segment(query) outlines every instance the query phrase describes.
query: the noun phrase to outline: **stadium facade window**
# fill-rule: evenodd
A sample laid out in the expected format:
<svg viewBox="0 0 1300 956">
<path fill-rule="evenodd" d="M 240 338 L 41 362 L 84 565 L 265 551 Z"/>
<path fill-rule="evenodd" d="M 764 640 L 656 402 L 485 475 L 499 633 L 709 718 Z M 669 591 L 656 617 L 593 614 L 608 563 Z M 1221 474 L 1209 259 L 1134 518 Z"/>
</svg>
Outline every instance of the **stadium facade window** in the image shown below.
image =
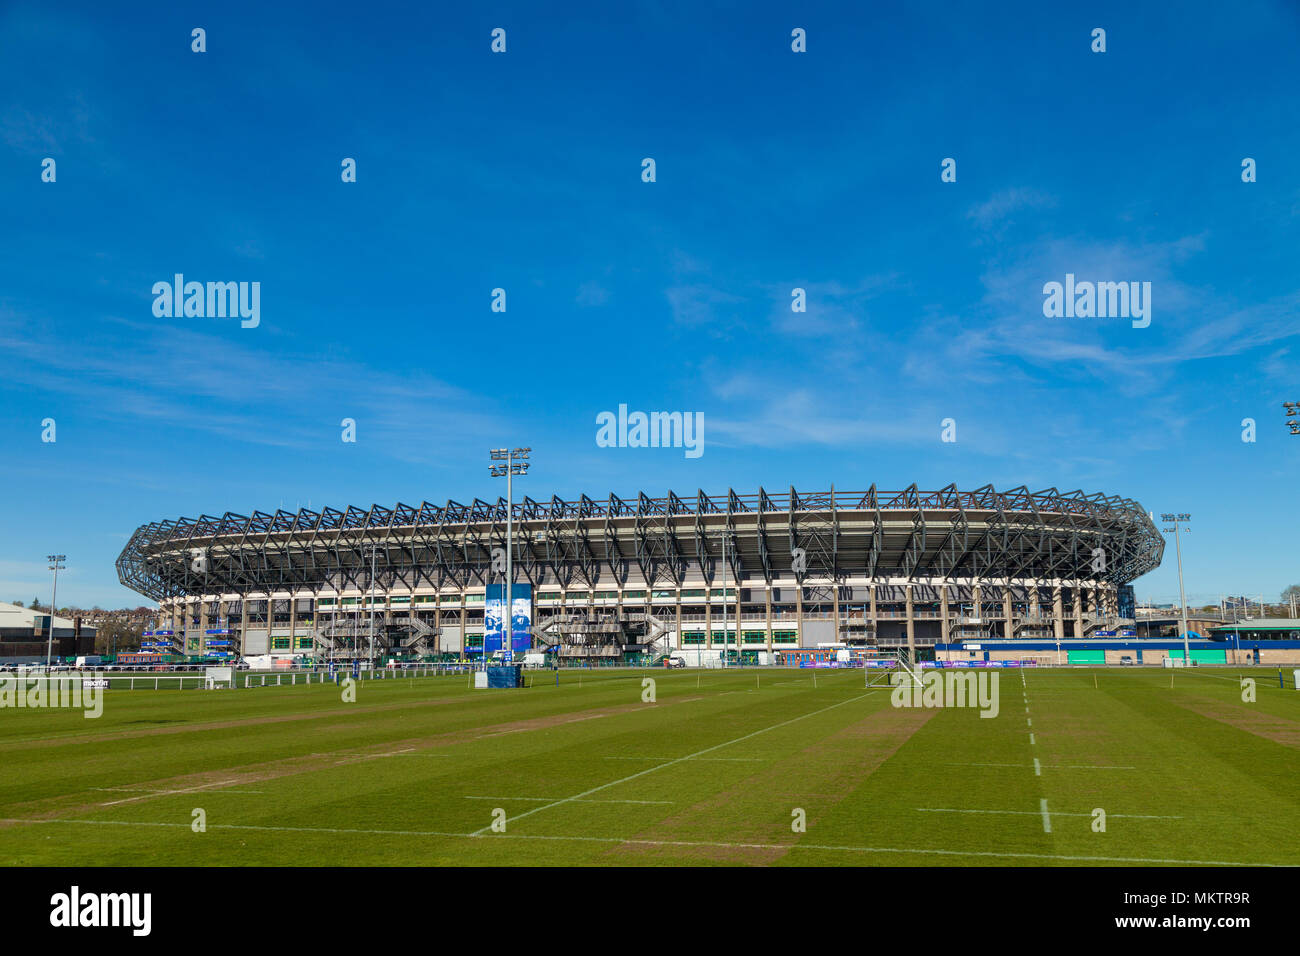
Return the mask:
<svg viewBox="0 0 1300 956">
<path fill-rule="evenodd" d="M 652 592 L 652 599 L 675 599 L 676 595 L 675 591 L 657 590 Z"/>
<path fill-rule="evenodd" d="M 681 591 L 681 596 L 685 598 L 696 598 L 705 596 L 705 592 L 704 589 L 689 589 Z"/>
<path fill-rule="evenodd" d="M 414 603 L 419 604 L 432 604 L 437 602 L 437 595 L 419 595 L 414 598 Z"/>
<path fill-rule="evenodd" d="M 481 604 L 485 603 L 485 594 L 473 593 L 465 594 L 465 604 Z"/>
<path fill-rule="evenodd" d="M 333 606 L 337 601 L 333 598 L 318 598 L 316 604 L 320 607 L 324 607 Z"/>
</svg>

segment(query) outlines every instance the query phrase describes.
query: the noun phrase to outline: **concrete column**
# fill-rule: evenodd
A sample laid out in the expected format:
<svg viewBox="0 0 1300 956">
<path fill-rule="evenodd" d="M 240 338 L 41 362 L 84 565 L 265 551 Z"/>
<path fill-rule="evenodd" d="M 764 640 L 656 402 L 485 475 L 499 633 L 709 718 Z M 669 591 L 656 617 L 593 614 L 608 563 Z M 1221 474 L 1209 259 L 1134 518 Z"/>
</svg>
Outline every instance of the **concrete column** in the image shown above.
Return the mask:
<svg viewBox="0 0 1300 956">
<path fill-rule="evenodd" d="M 915 632 L 914 627 L 913 604 L 912 585 L 908 584 L 905 588 L 906 612 L 906 632 L 909 656 L 911 667 L 916 668 Z"/>
<path fill-rule="evenodd" d="M 832 576 L 833 611 L 834 639 L 837 643 L 840 639 L 841 630 L 840 616 L 839 589 L 837 583 Z"/>
<path fill-rule="evenodd" d="M 801 583 L 796 580 L 795 592 L 796 600 L 796 622 L 798 626 L 798 647 L 804 647 L 804 635 L 802 605 L 802 588 Z"/>
<path fill-rule="evenodd" d="M 712 584 L 707 584 L 705 590 L 705 633 L 706 641 L 705 648 L 712 649 L 713 645 L 712 612 Z"/>
<path fill-rule="evenodd" d="M 771 606 L 772 588 L 770 583 L 765 583 L 764 593 L 765 595 L 765 641 L 770 660 L 773 653 L 772 624 L 772 611 Z"/>
<path fill-rule="evenodd" d="M 1014 632 L 1013 613 L 1010 582 L 1004 586 L 1003 597 L 1004 627 L 1004 637 L 1010 639 L 1014 637 Z"/>
<path fill-rule="evenodd" d="M 878 637 L 879 624 L 877 614 L 877 602 L 874 582 L 868 585 L 868 590 L 870 606 L 870 623 Z"/>
<path fill-rule="evenodd" d="M 1053 626 L 1055 639 L 1059 641 L 1064 638 L 1063 604 L 1062 588 L 1058 585 L 1052 587 L 1053 613 Z"/>
<path fill-rule="evenodd" d="M 947 591 L 947 585 L 941 582 L 939 587 L 941 610 L 941 629 L 942 639 L 946 644 L 950 639 L 948 598 Z"/>
<path fill-rule="evenodd" d="M 1083 625 L 1083 618 L 1084 590 L 1077 582 L 1073 589 L 1074 603 L 1075 631 L 1073 636 L 1077 639 L 1082 637 L 1084 632 Z"/>
<path fill-rule="evenodd" d="M 982 586 L 978 580 L 972 583 L 972 594 L 973 616 L 982 620 Z"/>
<path fill-rule="evenodd" d="M 737 652 L 737 661 L 740 661 L 740 654 L 743 641 L 743 623 L 741 617 L 741 582 L 737 580 L 734 587 L 735 594 L 735 598 L 732 604 L 734 612 L 731 616 L 731 620 L 735 623 L 735 636 L 736 642 L 734 646 Z"/>
<path fill-rule="evenodd" d="M 681 593 L 679 588 L 676 592 L 674 611 L 676 626 L 676 638 L 678 647 L 685 647 L 682 637 L 682 631 L 683 627 L 681 605 Z"/>
<path fill-rule="evenodd" d="M 201 598 L 199 605 L 199 613 L 200 617 L 199 628 L 200 651 L 205 650 L 206 632 L 209 627 L 209 618 L 208 602 Z"/>
</svg>

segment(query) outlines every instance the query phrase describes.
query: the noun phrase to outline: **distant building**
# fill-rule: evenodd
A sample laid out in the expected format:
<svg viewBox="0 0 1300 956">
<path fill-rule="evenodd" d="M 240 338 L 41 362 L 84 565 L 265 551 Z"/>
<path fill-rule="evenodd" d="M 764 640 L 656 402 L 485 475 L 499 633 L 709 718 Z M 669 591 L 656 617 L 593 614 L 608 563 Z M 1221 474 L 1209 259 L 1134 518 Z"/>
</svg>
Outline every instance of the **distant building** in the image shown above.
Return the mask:
<svg viewBox="0 0 1300 956">
<path fill-rule="evenodd" d="M 10 662 L 43 662 L 46 657 L 51 617 L 49 613 L 0 601 L 0 657 Z M 73 619 L 53 617 L 53 657 L 70 657 L 93 652 L 96 629 L 84 624 L 79 616 Z"/>
<path fill-rule="evenodd" d="M 1232 623 L 1218 624 L 1212 628 L 1210 636 L 1215 640 L 1237 641 L 1253 643 L 1263 641 L 1300 641 L 1300 619 L 1290 618 L 1258 618 Z"/>
</svg>

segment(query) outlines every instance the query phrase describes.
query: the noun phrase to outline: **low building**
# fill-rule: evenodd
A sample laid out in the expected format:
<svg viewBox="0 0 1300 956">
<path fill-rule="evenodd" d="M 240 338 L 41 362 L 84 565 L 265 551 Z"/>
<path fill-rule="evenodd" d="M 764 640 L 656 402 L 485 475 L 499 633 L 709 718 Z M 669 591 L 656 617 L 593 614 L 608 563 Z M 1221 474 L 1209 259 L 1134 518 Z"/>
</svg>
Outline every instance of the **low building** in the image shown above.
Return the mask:
<svg viewBox="0 0 1300 956">
<path fill-rule="evenodd" d="M 937 661 L 980 662 L 1031 661 L 1043 665 L 1146 665 L 1163 666 L 1165 659 L 1183 660 L 1185 642 L 1181 639 L 1134 639 L 1095 638 L 1086 640 L 1040 641 L 997 640 L 940 644 L 934 649 Z M 1292 621 L 1293 631 L 1277 632 L 1279 636 L 1262 639 L 1229 637 L 1212 634 L 1209 638 L 1189 639 L 1186 643 L 1193 665 L 1218 665 L 1300 667 L 1300 628 Z"/>
<path fill-rule="evenodd" d="M 43 611 L 0 602 L 0 657 L 11 663 L 45 662 L 50 632 L 51 615 Z M 52 657 L 72 657 L 93 653 L 95 628 L 83 625 L 81 617 L 71 618 L 53 617 Z"/>
</svg>

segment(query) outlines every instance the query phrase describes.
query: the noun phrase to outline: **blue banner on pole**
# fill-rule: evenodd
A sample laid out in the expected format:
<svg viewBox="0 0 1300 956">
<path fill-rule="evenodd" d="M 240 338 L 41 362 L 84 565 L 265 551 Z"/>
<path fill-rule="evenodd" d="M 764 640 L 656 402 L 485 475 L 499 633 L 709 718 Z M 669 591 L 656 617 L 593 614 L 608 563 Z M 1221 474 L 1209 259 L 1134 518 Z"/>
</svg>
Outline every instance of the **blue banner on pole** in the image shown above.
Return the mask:
<svg viewBox="0 0 1300 956">
<path fill-rule="evenodd" d="M 518 654 L 531 649 L 532 583 L 514 583 L 511 588 L 511 601 L 512 605 L 510 650 Z M 492 584 L 486 589 L 484 620 L 484 653 L 491 654 L 503 650 L 504 584 Z"/>
</svg>

